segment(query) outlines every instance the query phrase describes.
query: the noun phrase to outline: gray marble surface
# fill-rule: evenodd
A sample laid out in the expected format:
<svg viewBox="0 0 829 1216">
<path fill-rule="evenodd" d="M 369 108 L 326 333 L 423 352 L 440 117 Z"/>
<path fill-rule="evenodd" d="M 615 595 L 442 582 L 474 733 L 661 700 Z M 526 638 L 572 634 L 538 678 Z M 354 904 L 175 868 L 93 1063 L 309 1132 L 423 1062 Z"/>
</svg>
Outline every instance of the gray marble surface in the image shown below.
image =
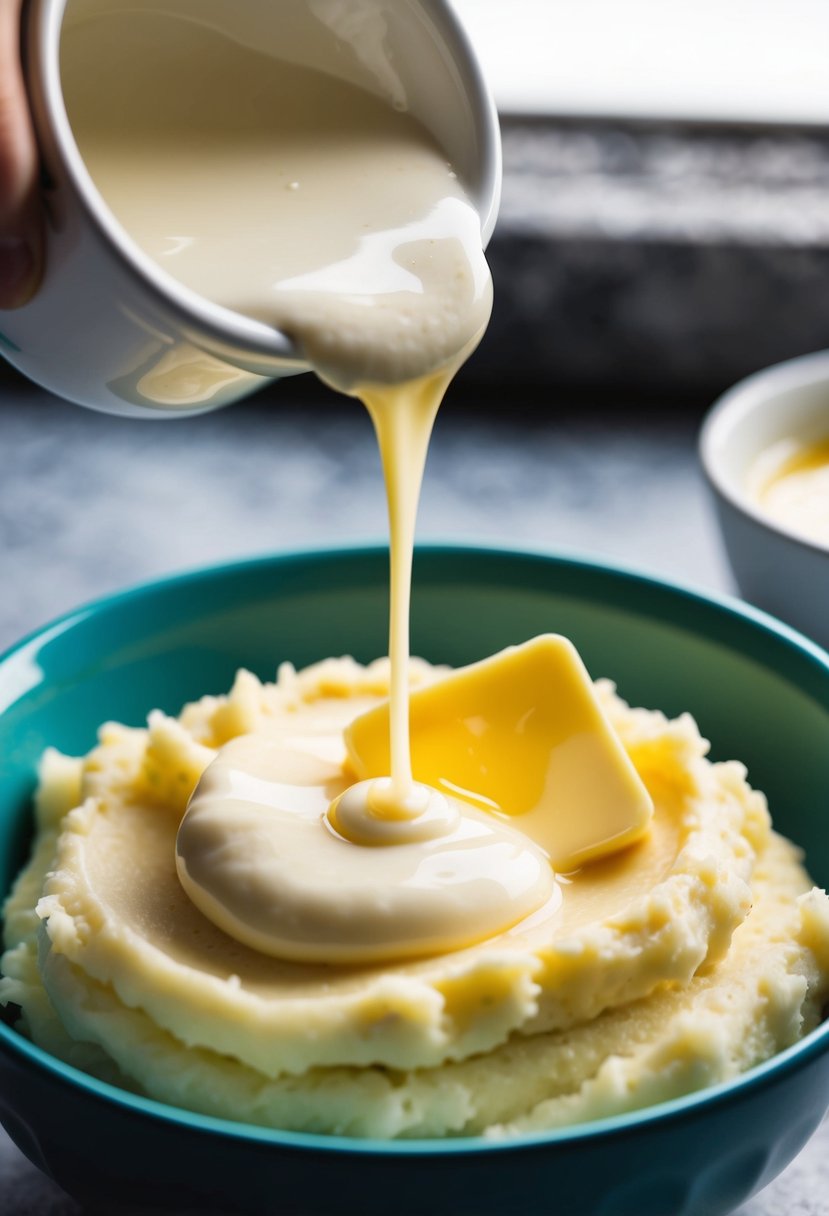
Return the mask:
<svg viewBox="0 0 829 1216">
<path fill-rule="evenodd" d="M 0 382 L 0 648 L 69 607 L 138 580 L 204 563 L 291 547 L 384 536 L 383 503 L 378 461 L 368 420 L 356 404 L 334 402 L 302 382 L 290 382 L 244 405 L 191 421 L 137 423 L 99 416 L 59 403 L 8 378 Z M 718 591 L 732 590 L 694 454 L 699 411 L 683 407 L 669 396 L 648 402 L 561 400 L 542 392 L 482 390 L 469 378 L 446 404 L 438 421 L 423 494 L 420 535 L 424 539 L 474 539 L 593 554 Z M 829 1209 L 829 1129 L 827 1124 L 784 1175 L 742 1209 L 741 1216 L 825 1216 Z M 37 1173 L 0 1132 L 0 1213 L 4 1216 L 80 1216 L 77 1207 Z"/>
<path fill-rule="evenodd" d="M 382 538 L 385 533 L 383 490 L 370 422 L 361 406 L 315 392 L 305 377 L 280 384 L 246 403 L 201 418 L 151 422 L 117 419 L 70 406 L 12 382 L 0 383 L 0 551 L 4 587 L 14 590 L 0 597 L 0 647 L 78 602 L 139 580 L 196 565 L 288 547 Z M 614 402 L 599 410 L 589 398 L 560 403 L 550 390 L 482 390 L 468 377 L 446 403 L 438 418 L 426 475 L 419 522 L 421 539 L 475 539 L 593 553 L 704 586 L 726 589 L 730 586 L 696 465 L 694 443 L 699 414 L 666 396 L 646 406 Z"/>
</svg>

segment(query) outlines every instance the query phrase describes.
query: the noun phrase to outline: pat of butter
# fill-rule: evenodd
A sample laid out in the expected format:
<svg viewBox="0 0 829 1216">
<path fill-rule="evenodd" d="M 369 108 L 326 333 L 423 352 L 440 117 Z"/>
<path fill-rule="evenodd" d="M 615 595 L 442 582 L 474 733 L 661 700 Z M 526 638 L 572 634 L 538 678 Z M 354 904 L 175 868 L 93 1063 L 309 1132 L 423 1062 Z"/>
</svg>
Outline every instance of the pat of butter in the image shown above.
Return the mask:
<svg viewBox="0 0 829 1216">
<path fill-rule="evenodd" d="M 652 800 L 600 705 L 589 675 L 570 640 L 550 633 L 461 669 L 410 696 L 411 765 L 415 779 L 476 805 L 520 820 L 514 825 L 545 850 L 555 868 L 564 872 L 628 846 L 646 835 L 653 813 Z M 386 703 L 354 719 L 345 736 L 351 765 L 362 780 L 389 772 L 389 711 Z"/>
</svg>

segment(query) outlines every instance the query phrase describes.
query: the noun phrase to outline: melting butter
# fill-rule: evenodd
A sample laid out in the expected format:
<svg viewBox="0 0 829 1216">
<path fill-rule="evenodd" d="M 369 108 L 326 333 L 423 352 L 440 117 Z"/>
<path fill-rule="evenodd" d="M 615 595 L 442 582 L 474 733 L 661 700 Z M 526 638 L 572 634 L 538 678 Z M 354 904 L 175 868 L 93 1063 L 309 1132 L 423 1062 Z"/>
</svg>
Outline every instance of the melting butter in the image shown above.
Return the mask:
<svg viewBox="0 0 829 1216">
<path fill-rule="evenodd" d="M 649 831 L 654 803 L 600 704 L 587 671 L 571 641 L 558 635 L 544 635 L 450 674 L 413 694 L 410 706 L 411 766 L 417 780 L 508 819 L 543 849 L 557 870 L 564 873 L 637 842 Z M 388 766 L 389 708 L 383 704 L 356 718 L 344 732 L 351 765 L 362 780 L 385 772 Z"/>
</svg>

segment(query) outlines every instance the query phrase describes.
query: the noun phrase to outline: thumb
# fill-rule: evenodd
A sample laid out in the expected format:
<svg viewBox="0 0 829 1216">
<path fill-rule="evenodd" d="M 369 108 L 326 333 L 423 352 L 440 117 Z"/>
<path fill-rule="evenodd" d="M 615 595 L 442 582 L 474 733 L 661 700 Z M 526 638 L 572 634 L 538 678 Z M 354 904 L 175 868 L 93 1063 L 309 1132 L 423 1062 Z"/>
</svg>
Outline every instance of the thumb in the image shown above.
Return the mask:
<svg viewBox="0 0 829 1216">
<path fill-rule="evenodd" d="M 20 19 L 22 0 L 0 0 L 0 309 L 16 307 L 27 302 L 36 289 L 41 275 L 42 255 L 42 221 L 37 187 L 38 175 L 38 154 L 23 80 L 20 53 Z"/>
</svg>

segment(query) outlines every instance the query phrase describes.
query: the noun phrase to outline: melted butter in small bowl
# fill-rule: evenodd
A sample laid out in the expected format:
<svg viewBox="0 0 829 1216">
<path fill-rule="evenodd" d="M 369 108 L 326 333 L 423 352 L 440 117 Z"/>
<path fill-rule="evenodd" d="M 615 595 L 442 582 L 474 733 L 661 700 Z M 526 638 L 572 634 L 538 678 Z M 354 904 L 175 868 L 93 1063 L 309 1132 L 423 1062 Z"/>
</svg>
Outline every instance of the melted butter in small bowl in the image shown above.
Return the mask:
<svg viewBox="0 0 829 1216">
<path fill-rule="evenodd" d="M 829 428 L 826 437 L 807 444 L 792 436 L 777 442 L 760 454 L 751 467 L 747 481 L 747 491 L 765 513 L 777 523 L 811 541 L 829 547 Z"/>
<path fill-rule="evenodd" d="M 719 400 L 705 421 L 700 438 L 700 456 L 713 493 L 725 549 L 739 589 L 746 599 L 787 621 L 824 646 L 829 646 L 829 354 L 822 352 L 768 368 L 739 383 Z"/>
</svg>

